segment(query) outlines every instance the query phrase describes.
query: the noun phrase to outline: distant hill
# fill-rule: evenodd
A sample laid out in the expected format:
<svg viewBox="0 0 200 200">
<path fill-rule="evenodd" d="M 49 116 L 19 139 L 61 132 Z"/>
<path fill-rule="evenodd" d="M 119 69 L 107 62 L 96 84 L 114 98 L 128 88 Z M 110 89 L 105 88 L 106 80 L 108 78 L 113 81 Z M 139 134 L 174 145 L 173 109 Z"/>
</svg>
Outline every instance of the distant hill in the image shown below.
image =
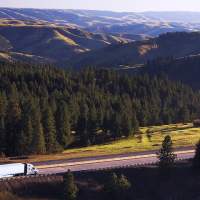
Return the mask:
<svg viewBox="0 0 200 200">
<path fill-rule="evenodd" d="M 25 61 L 29 60 L 33 61 L 46 63 L 47 62 L 54 62 L 58 61 L 62 59 L 68 59 L 78 54 L 78 53 L 92 50 L 104 47 L 112 43 L 117 43 L 121 42 L 126 43 L 134 40 L 114 36 L 110 35 L 90 33 L 89 32 L 73 28 L 65 27 L 60 27 L 52 25 L 44 25 L 39 22 L 28 20 L 0 19 L 0 59 L 6 59 L 12 61 L 20 60 Z"/>
<path fill-rule="evenodd" d="M 122 33 L 108 33 L 108 35 L 116 36 L 117 37 L 129 39 L 134 40 L 140 40 L 152 38 L 152 37 L 149 36 L 144 34 L 136 34 Z"/>
<path fill-rule="evenodd" d="M 184 32 L 178 32 L 174 33 L 161 34 L 158 38 L 151 38 L 147 40 L 142 40 L 120 45 L 109 45 L 103 48 L 91 51 L 82 53 L 72 58 L 67 60 L 62 60 L 54 65 L 65 68 L 72 66 L 74 71 L 78 71 L 82 68 L 86 67 L 88 65 L 105 66 L 103 67 L 118 69 L 128 66 L 133 68 L 136 64 L 140 64 L 145 62 L 148 60 L 152 60 L 160 56 L 165 55 L 170 55 L 174 54 L 176 58 L 189 55 L 195 55 L 200 53 L 200 48 L 199 44 L 200 40 L 200 32 L 194 32 L 190 33 Z"/>
<path fill-rule="evenodd" d="M 145 34 L 152 37 L 158 37 L 160 34 L 168 32 L 185 31 L 200 31 L 200 12 L 145 12 L 141 13 L 129 12 L 115 12 L 109 11 L 87 10 L 48 9 L 44 9 L 8 8 L 0 8 L 0 18 L 20 19 L 34 21 L 41 21 L 39 22 L 59 26 L 63 26 L 76 28 L 90 32 L 107 34 L 110 33 L 118 33 L 141 34 Z"/>
</svg>

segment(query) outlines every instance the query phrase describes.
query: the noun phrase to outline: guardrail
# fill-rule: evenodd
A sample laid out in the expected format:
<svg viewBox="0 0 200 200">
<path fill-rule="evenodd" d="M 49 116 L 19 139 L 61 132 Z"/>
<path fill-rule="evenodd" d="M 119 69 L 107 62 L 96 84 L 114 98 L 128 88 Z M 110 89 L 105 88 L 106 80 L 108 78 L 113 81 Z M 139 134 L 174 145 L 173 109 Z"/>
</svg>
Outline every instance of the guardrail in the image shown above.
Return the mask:
<svg viewBox="0 0 200 200">
<path fill-rule="evenodd" d="M 113 158 L 105 159 L 95 160 L 91 160 L 79 162 L 73 162 L 58 164 L 46 165 L 36 166 L 34 167 L 38 169 L 51 168 L 59 167 L 70 166 L 86 164 L 100 163 L 105 162 L 119 161 L 123 160 L 127 160 L 143 158 L 153 157 L 157 157 L 157 154 L 149 154 L 147 155 L 143 155 L 133 156 L 125 157 Z M 186 151 L 181 151 L 173 152 L 176 154 L 180 154 L 193 153 L 196 151 L 194 150 L 190 150 Z"/>
<path fill-rule="evenodd" d="M 159 164 L 158 160 L 157 162 L 143 163 L 130 165 L 118 166 L 103 168 L 91 169 L 87 170 L 73 171 L 71 172 L 75 174 L 79 173 L 82 173 L 96 171 L 111 170 L 123 168 L 130 168 L 142 166 L 149 165 L 157 165 Z M 60 176 L 65 174 L 67 172 L 62 172 L 60 173 L 46 174 L 34 175 L 20 176 L 5 178 L 0 178 L 0 182 L 5 181 L 9 181 L 22 179 L 26 179 L 42 177 L 46 177 L 59 175 Z M 187 160 L 189 159 L 176 159 L 176 161 Z"/>
</svg>

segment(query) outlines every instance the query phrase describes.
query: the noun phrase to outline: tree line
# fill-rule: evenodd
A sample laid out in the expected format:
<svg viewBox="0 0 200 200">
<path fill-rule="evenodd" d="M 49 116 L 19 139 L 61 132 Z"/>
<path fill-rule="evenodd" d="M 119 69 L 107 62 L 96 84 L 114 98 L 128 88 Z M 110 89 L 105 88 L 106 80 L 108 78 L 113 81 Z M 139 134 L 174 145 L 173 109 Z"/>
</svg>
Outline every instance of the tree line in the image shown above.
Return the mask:
<svg viewBox="0 0 200 200">
<path fill-rule="evenodd" d="M 84 145 L 94 144 L 104 142 L 110 139 L 117 139 L 123 136 L 127 138 L 139 132 L 139 126 L 166 124 L 192 121 L 194 114 L 199 103 L 200 95 L 199 91 L 194 93 L 187 85 L 170 81 L 165 73 L 161 73 L 150 80 L 148 74 L 140 75 L 134 75 L 130 77 L 126 75 L 121 76 L 114 70 L 101 67 L 99 68 L 89 66 L 83 69 L 78 73 L 74 73 L 71 68 L 67 71 L 55 67 L 51 64 L 42 64 L 36 65 L 31 62 L 16 62 L 0 61 L 0 152 L 8 156 L 27 155 L 49 153 L 57 153 L 69 147 L 70 144 Z"/>
<path fill-rule="evenodd" d="M 170 80 L 180 81 L 182 83 L 188 84 L 189 86 L 193 88 L 193 90 L 198 90 L 200 87 L 200 83 L 198 75 L 200 72 L 200 67 L 199 69 L 200 61 L 200 57 L 198 54 L 193 56 L 189 55 L 181 58 L 175 59 L 175 55 L 165 56 L 163 55 L 152 60 L 147 60 L 147 62 L 141 67 L 140 74 L 143 75 L 148 72 L 150 78 L 152 78 L 155 74 L 157 75 L 162 71 L 165 73 L 167 73 Z"/>
</svg>

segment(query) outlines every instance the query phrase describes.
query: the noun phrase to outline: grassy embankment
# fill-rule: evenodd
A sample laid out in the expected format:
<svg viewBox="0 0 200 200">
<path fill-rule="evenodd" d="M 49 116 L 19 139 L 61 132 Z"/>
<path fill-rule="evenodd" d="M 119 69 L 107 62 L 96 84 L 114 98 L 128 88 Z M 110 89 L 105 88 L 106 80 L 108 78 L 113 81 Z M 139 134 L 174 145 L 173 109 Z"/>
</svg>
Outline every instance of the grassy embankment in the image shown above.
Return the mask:
<svg viewBox="0 0 200 200">
<path fill-rule="evenodd" d="M 193 127 L 193 125 L 191 124 L 184 125 L 180 124 L 172 124 L 170 125 L 155 126 L 147 127 L 141 127 L 140 130 L 142 134 L 138 134 L 131 138 L 127 139 L 123 138 L 120 140 L 107 143 L 99 145 L 96 145 L 88 147 L 78 148 L 66 150 L 64 153 L 87 152 L 91 152 L 87 154 L 90 154 L 96 151 L 96 154 L 100 154 L 103 153 L 108 154 L 112 154 L 132 152 L 155 150 L 160 148 L 163 140 L 166 135 L 170 135 L 173 142 L 173 147 L 175 147 L 194 146 L 200 138 L 199 131 L 200 129 L 197 127 Z"/>
<path fill-rule="evenodd" d="M 140 130 L 142 134 L 138 134 L 131 138 L 127 139 L 123 138 L 117 141 L 112 141 L 102 144 L 87 147 L 83 147 L 70 149 L 65 150 L 63 153 L 59 154 L 43 155 L 39 155 L 29 156 L 29 159 L 21 160 L 12 160 L 12 162 L 31 162 L 51 160 L 65 159 L 72 158 L 83 157 L 103 155 L 116 154 L 135 152 L 152 150 L 156 150 L 160 149 L 163 140 L 165 136 L 169 134 L 171 136 L 173 143 L 173 147 L 194 146 L 200 138 L 199 132 L 200 128 L 195 127 L 191 124 L 184 125 L 180 124 L 172 124 L 170 125 L 155 126 L 147 127 L 141 127 Z M 9 158 L 0 158 L 0 163 L 5 162 L 10 162 Z"/>
</svg>

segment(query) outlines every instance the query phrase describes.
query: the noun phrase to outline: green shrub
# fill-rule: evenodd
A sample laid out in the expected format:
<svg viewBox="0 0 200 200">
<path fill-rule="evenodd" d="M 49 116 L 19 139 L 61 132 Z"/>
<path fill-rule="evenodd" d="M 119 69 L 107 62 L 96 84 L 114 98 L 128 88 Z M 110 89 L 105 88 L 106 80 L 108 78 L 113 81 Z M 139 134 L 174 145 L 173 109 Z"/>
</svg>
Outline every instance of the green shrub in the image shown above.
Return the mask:
<svg viewBox="0 0 200 200">
<path fill-rule="evenodd" d="M 4 152 L 1 152 L 1 153 L 0 157 L 3 158 L 7 157 L 6 156 Z"/>
<path fill-rule="evenodd" d="M 91 146 L 91 143 L 89 139 L 87 140 L 86 141 L 85 147 L 86 145 L 86 147 Z"/>
</svg>

